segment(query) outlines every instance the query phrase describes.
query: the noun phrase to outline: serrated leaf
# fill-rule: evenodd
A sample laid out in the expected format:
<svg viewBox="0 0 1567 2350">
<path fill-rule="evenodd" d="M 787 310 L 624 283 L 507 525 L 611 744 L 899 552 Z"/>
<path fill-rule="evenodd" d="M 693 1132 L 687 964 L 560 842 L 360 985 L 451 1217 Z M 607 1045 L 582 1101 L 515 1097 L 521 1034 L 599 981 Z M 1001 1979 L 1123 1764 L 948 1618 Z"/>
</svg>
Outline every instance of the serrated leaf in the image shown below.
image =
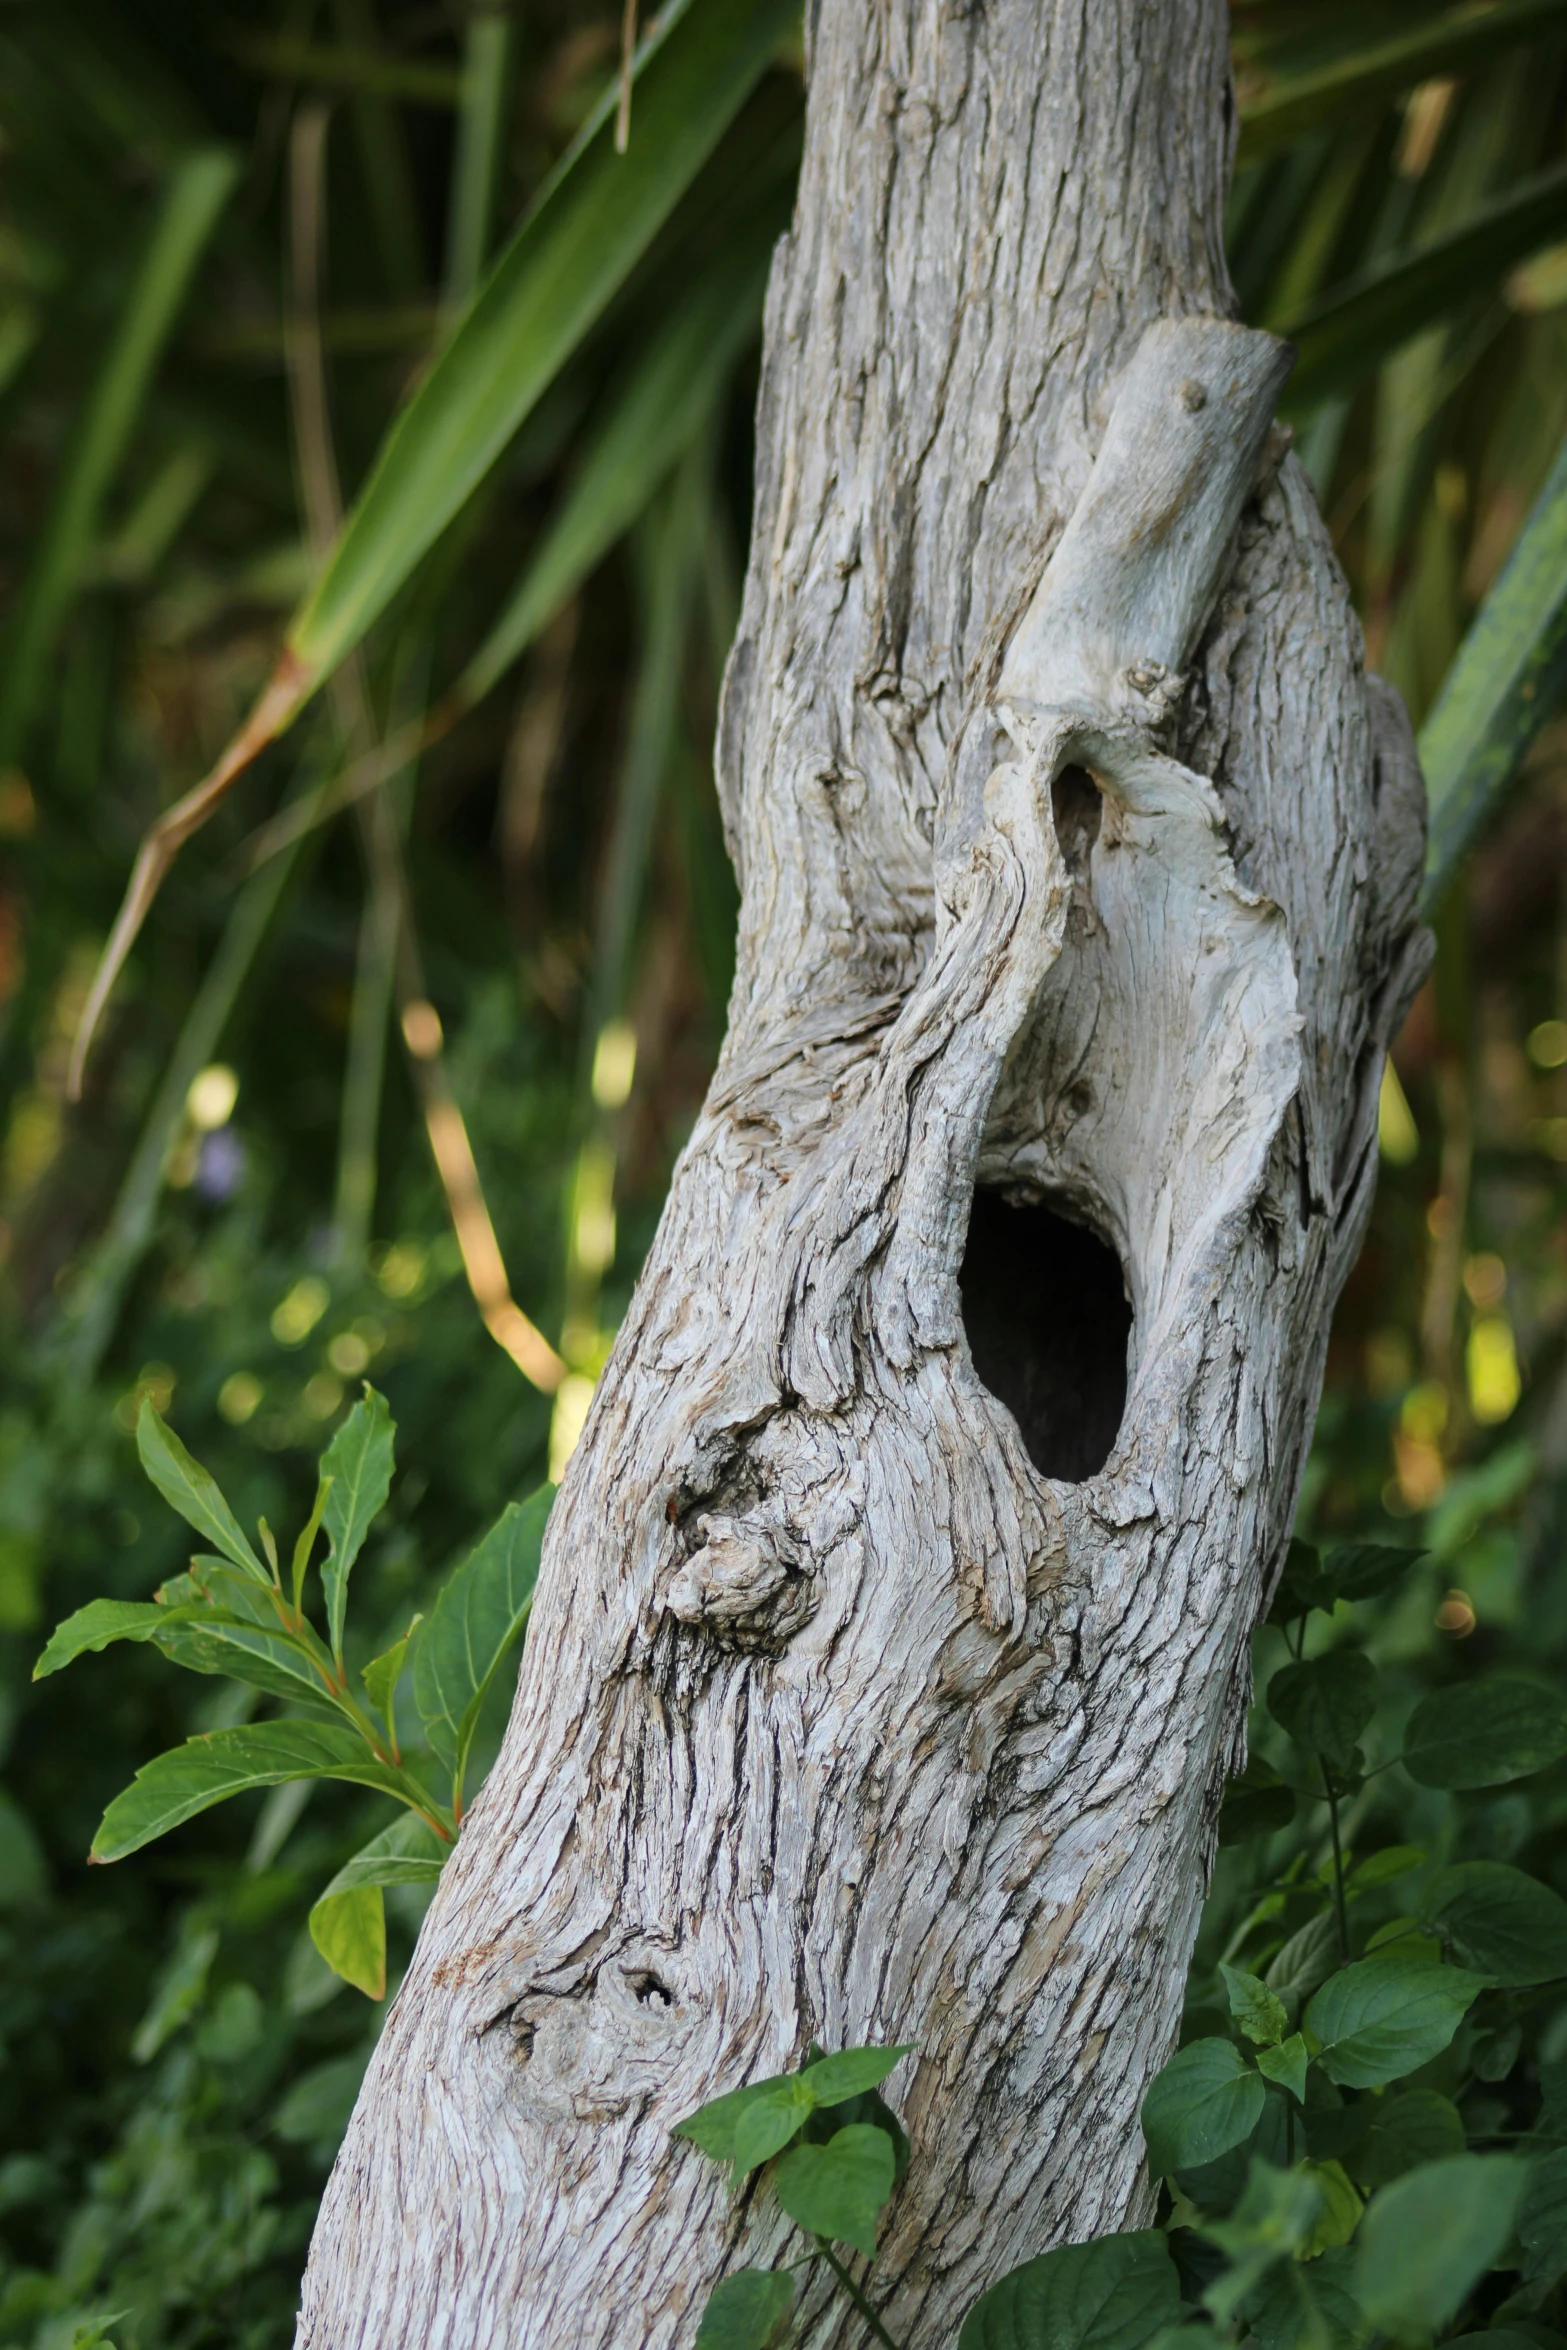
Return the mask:
<svg viewBox="0 0 1567 2350">
<path fill-rule="evenodd" d="M 1231 2015 L 1246 2038 L 1259 2047 L 1272 2047 L 1283 2039 L 1288 2029 L 1288 2018 L 1283 2003 L 1260 1979 L 1222 1961 L 1218 1969 L 1226 1987 Z"/>
<path fill-rule="evenodd" d="M 142 1466 L 157 1489 L 176 1511 L 229 1561 L 259 1582 L 270 1585 L 271 1578 L 244 1535 L 213 1477 L 192 1457 L 147 1398 L 143 1399 L 137 1425 L 137 1444 Z"/>
<path fill-rule="evenodd" d="M 541 1546 L 555 1488 L 546 1485 L 521 1505 L 511 1504 L 468 1561 L 448 1580 L 421 1632 L 415 1658 L 413 1695 L 431 1746 L 461 1787 L 480 1710 L 497 1670 L 524 1627 L 536 1580 Z"/>
<path fill-rule="evenodd" d="M 1309 2056 L 1306 2043 L 1301 2034 L 1297 2033 L 1277 2044 L 1261 2048 L 1256 2059 L 1258 2069 L 1264 2077 L 1288 2089 L 1298 2102 L 1304 2103 Z"/>
<path fill-rule="evenodd" d="M 1360 2228 L 1354 2280 L 1357 2298 L 1371 2323 L 1401 2342 L 1423 2341 L 1448 2323 L 1506 2245 L 1528 2184 L 1529 2166 L 1517 2157 L 1463 2155 L 1422 2166 L 1380 2191 L 1370 2203 Z"/>
<path fill-rule="evenodd" d="M 320 1463 L 321 1478 L 332 1480 L 322 1515 L 331 1548 L 321 1572 L 327 1607 L 330 1643 L 334 1656 L 341 1656 L 347 1580 L 373 1521 L 387 1501 L 393 1466 L 395 1429 L 384 1398 L 369 1386 L 335 1435 Z"/>
<path fill-rule="evenodd" d="M 810 2233 L 850 2244 L 870 2258 L 875 2254 L 877 2219 L 895 2184 L 895 2160 L 892 2142 L 881 2129 L 868 2125 L 851 2125 L 837 2132 L 825 2146 L 807 2143 L 796 2146 L 781 2159 L 773 2176 L 778 2198 L 786 2212 Z"/>
<path fill-rule="evenodd" d="M 1427 1555 L 1422 1548 L 1363 1543 L 1333 1546 L 1324 1554 L 1323 1571 L 1337 1599 L 1355 1602 L 1379 1595 L 1393 1587 L 1416 1562 Z"/>
<path fill-rule="evenodd" d="M 796 2280 L 786 2271 L 745 2269 L 722 2280 L 710 2296 L 696 2335 L 696 2350 L 771 2350 L 782 2341 L 795 2304 Z"/>
<path fill-rule="evenodd" d="M 361 1739 L 350 1730 L 325 1723 L 279 1720 L 209 1733 L 157 1757 L 137 1773 L 132 1785 L 108 1806 L 89 1855 L 96 1862 L 115 1862 L 213 1805 L 246 1790 L 299 1779 L 336 1778 L 401 1796 L 403 1791 L 399 1774 L 373 1760 Z"/>
<path fill-rule="evenodd" d="M 340 1892 L 327 1892 L 313 1906 L 309 1915 L 309 1932 L 318 1951 L 335 1973 L 374 2001 L 384 1998 L 386 1985 L 386 1942 L 384 1897 L 380 1886 L 362 1884 Z"/>
<path fill-rule="evenodd" d="M 993 2285 L 969 2310 L 958 2337 L 958 2350 L 1139 2350 L 1179 2318 L 1181 2303 L 1179 2279 L 1163 2232 L 1149 2229 L 1106 2236 L 1085 2244 L 1063 2247 L 1021 2265 Z"/>
<path fill-rule="evenodd" d="M 1315 1993 L 1305 2012 L 1304 2027 L 1320 2043 L 1319 2060 L 1329 2078 L 1346 2087 L 1379 2086 L 1408 2074 L 1447 2047 L 1463 2016 L 1483 1986 L 1479 1977 L 1398 1947 L 1341 1968 Z"/>
<path fill-rule="evenodd" d="M 1426 1891 L 1420 1921 L 1437 1932 L 1455 1962 L 1507 1987 L 1529 1987 L 1567 1976 L 1567 1902 L 1536 1878 L 1503 1863 L 1478 1861 L 1453 1865 L 1438 1872 Z"/>
<path fill-rule="evenodd" d="M 1356 1650 L 1341 1649 L 1312 1660 L 1286 1665 L 1268 1682 L 1267 1709 L 1296 1743 L 1319 1756 L 1338 1772 L 1353 1768 L 1358 1736 L 1372 1717 L 1377 1702 L 1378 1676 L 1369 1658 Z"/>
<path fill-rule="evenodd" d="M 1415 1707 L 1406 1729 L 1402 1763 L 1420 1785 L 1458 1790 L 1500 1785 L 1537 1772 L 1567 1754 L 1567 1709 L 1558 1693 L 1523 1677 L 1498 1675 L 1434 1692 Z"/>
<path fill-rule="evenodd" d="M 1260 2119 L 1266 2096 L 1263 2080 L 1229 2040 L 1203 2038 L 1178 2051 L 1155 2077 L 1145 2097 L 1141 2115 L 1150 2171 L 1157 2177 L 1207 2164 L 1245 2140 Z"/>
<path fill-rule="evenodd" d="M 207 1611 L 199 1601 L 186 1606 L 167 1607 L 151 1602 L 132 1602 L 98 1599 L 78 1610 L 58 1626 L 34 1666 L 32 1678 L 36 1681 L 56 1672 L 85 1652 L 99 1652 L 116 1641 L 144 1642 L 159 1638 L 176 1625 L 199 1619 Z"/>
</svg>

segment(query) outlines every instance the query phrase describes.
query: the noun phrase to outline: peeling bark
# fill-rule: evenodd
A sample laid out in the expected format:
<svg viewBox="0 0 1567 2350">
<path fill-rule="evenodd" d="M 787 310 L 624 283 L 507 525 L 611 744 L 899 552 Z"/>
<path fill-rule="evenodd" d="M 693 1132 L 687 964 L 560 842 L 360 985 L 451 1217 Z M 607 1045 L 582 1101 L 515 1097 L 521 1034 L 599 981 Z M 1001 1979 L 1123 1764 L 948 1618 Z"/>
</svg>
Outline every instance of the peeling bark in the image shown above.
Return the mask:
<svg viewBox="0 0 1567 2350">
<path fill-rule="evenodd" d="M 912 2350 L 947 2344 L 973 2296 L 1018 2259 L 1148 2214 L 1137 2107 L 1173 2039 L 1224 1775 L 1241 1759 L 1249 1634 L 1289 1530 L 1332 1311 L 1370 1206 L 1381 1059 L 1427 954 L 1416 911 L 1424 801 L 1402 705 L 1362 671 L 1360 637 L 1303 475 L 1269 420 L 1288 354 L 1231 323 L 1219 237 L 1230 113 L 1220 0 L 822 0 L 799 209 L 769 293 L 753 554 L 720 735 L 726 822 L 743 885 L 738 975 L 721 1063 L 554 1514 L 508 1743 L 447 1871 L 363 2092 L 318 2225 L 298 2339 L 312 2349 L 687 2344 L 712 2281 L 788 2236 L 766 2192 L 733 2203 L 724 2173 L 667 2133 L 699 2101 L 826 2045 L 917 2041 L 892 2084 L 916 2149 L 877 2263 L 891 2331 Z M 813 2302 L 809 2341 L 856 2341 L 862 2322 Z"/>
</svg>

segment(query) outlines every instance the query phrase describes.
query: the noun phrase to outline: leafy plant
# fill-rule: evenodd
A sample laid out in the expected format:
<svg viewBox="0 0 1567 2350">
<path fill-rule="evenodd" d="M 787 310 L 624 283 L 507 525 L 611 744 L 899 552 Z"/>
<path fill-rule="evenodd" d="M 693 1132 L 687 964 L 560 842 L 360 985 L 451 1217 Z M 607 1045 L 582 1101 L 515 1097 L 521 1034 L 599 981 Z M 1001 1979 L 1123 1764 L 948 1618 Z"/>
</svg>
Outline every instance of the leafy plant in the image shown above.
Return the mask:
<svg viewBox="0 0 1567 2350">
<path fill-rule="evenodd" d="M 322 1779 L 344 1781 L 393 1797 L 405 1811 L 339 1870 L 310 1911 L 311 1936 L 330 1968 L 375 2000 L 384 1996 L 386 1977 L 385 1887 L 434 1882 L 459 1833 L 474 1734 L 485 1696 L 524 1632 L 553 1488 L 509 1508 L 472 1556 L 444 1586 L 428 1619 L 420 1618 L 358 1672 L 359 1696 L 346 1657 L 348 1579 L 391 1488 L 395 1430 L 384 1398 L 368 1385 L 321 1457 L 314 1509 L 293 1546 L 286 1577 L 274 1536 L 263 1517 L 253 1547 L 216 1483 L 145 1398 L 136 1424 L 139 1455 L 152 1484 L 212 1549 L 193 1555 L 188 1572 L 163 1585 L 150 1603 L 95 1599 L 58 1626 L 33 1671 L 37 1680 L 117 1641 L 150 1642 L 174 1663 L 233 1681 L 283 1703 L 279 1715 L 202 1733 L 147 1763 L 105 1813 L 89 1857 L 117 1862 L 217 1803 L 248 1791 Z M 424 1743 L 405 1753 L 400 1742 L 398 1692 L 409 1679 Z M 321 1630 L 306 1608 L 312 1556 L 323 1529 L 328 1543 L 319 1571 Z"/>
</svg>

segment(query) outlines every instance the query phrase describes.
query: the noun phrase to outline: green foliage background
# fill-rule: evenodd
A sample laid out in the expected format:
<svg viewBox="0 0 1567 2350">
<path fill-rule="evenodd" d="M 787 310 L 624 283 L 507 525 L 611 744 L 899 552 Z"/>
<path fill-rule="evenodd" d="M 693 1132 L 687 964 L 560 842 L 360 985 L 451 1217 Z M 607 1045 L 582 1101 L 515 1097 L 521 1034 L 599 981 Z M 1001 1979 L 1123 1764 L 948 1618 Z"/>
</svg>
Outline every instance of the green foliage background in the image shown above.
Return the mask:
<svg viewBox="0 0 1567 2350">
<path fill-rule="evenodd" d="M 150 1649 L 119 1649 L 32 1685 L 48 1626 L 95 1597 L 142 1599 L 186 1563 L 181 1531 L 140 1477 L 131 1431 L 149 1397 L 218 1475 L 244 1524 L 304 1521 L 319 1451 L 369 1374 L 398 1419 L 401 1475 L 355 1579 L 360 1664 L 398 1634 L 504 1506 L 541 1483 L 613 1331 L 720 1036 L 735 911 L 707 758 L 746 531 L 761 259 L 786 217 L 800 114 L 799 48 L 780 11 L 690 0 L 658 69 L 719 78 L 742 38 L 758 51 L 688 154 L 662 123 L 651 66 L 631 105 L 636 196 L 600 235 L 601 300 L 522 321 L 556 355 L 490 468 L 433 535 L 407 485 L 356 652 L 183 853 L 113 998 L 78 1106 L 65 1098 L 70 1045 L 142 831 L 209 770 L 265 682 L 331 529 L 323 448 L 350 503 L 477 281 L 615 80 L 620 11 L 548 0 L 509 10 L 388 0 L 13 0 L 0 14 L 0 1249 L 0 2345 L 63 2346 L 106 2311 L 133 2350 L 285 2343 L 313 2206 L 382 2012 L 325 1970 L 305 1931 L 310 1903 L 383 1815 L 347 1787 L 242 1798 L 114 1870 L 84 1864 L 103 1807 L 162 1746 L 242 1718 L 256 1693 L 172 1673 Z M 1291 413 L 1365 621 L 1370 655 L 1426 719 L 1541 490 L 1533 557 L 1426 739 L 1442 801 L 1438 968 L 1400 1043 L 1373 1234 L 1340 1313 L 1302 1529 L 1321 1540 L 1421 1541 L 1428 1555 L 1395 1590 L 1314 1618 L 1311 1645 L 1364 1644 L 1398 1708 L 1507 1664 L 1567 1688 L 1567 729 L 1554 720 L 1566 616 L 1567 26 L 1561 8 L 1236 0 L 1240 149 L 1230 239 L 1243 311 L 1300 344 Z M 1432 1861 L 1506 1860 L 1567 1894 L 1567 1765 L 1512 1788 L 1442 1794 L 1389 1769 L 1352 1796 L 1345 1826 L 1358 1856 L 1412 1842 Z M 394 1006 L 429 999 L 445 1032 L 440 1075 L 465 1120 L 514 1297 L 564 1355 L 573 1383 L 553 1407 L 484 1331 L 428 1144 L 429 1053 L 403 1053 Z M 1191 1988 L 1194 2039 L 1228 2028 L 1218 1961 L 1261 1901 L 1280 1945 L 1316 1912 L 1327 1816 L 1304 1797 L 1294 1827 L 1223 1852 Z M 1519 2035 L 1506 2071 L 1448 2078 L 1474 2145 L 1530 2128 L 1567 2052 L 1567 2001 L 1559 1982 L 1516 1993 L 1484 2030 Z M 257 829 L 438 708 L 444 731 L 380 789 L 256 865 Z M 388 1892 L 394 1980 L 418 1924 L 420 1893 Z M 400 850 L 422 970 L 398 968 Z M 1259 1686 L 1286 1661 L 1274 1628 L 1259 1634 Z M 328 415 L 308 414 L 318 340 Z"/>
</svg>

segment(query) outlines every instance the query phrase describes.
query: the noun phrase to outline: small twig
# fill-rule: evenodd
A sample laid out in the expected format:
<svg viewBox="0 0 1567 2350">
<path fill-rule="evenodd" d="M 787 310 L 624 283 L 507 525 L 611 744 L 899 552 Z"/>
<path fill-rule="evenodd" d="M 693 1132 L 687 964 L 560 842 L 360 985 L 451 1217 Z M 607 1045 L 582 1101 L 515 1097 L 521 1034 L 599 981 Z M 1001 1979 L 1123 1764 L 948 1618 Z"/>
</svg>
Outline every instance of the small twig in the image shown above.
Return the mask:
<svg viewBox="0 0 1567 2350">
<path fill-rule="evenodd" d="M 638 10 L 637 0 L 624 0 L 621 52 L 619 94 L 614 141 L 617 154 L 624 154 L 628 151 Z"/>
</svg>

